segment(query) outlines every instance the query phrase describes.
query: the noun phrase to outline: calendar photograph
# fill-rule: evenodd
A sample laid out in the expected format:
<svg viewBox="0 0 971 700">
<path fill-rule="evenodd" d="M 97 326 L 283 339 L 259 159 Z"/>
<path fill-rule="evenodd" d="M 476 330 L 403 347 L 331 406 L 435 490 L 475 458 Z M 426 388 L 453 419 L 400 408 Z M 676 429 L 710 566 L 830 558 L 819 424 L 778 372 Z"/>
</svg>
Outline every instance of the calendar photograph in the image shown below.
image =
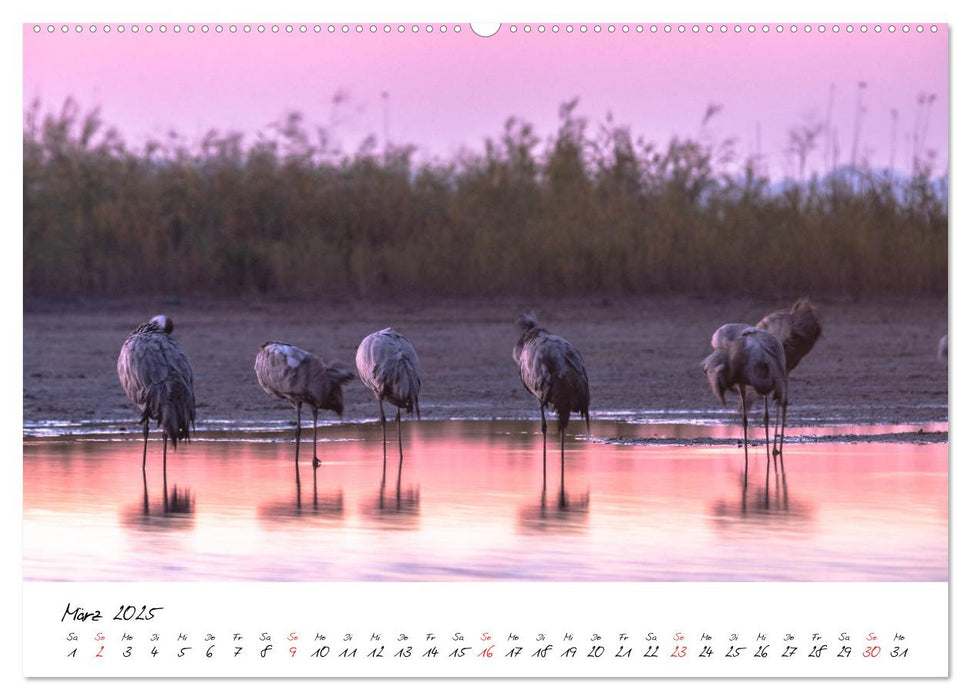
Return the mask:
<svg viewBox="0 0 971 700">
<path fill-rule="evenodd" d="M 948 581 L 948 242 L 949 142 L 948 27 L 943 24 L 584 24 L 100 23 L 23 25 L 23 577 L 25 582 L 496 583 L 939 583 Z"/>
</svg>

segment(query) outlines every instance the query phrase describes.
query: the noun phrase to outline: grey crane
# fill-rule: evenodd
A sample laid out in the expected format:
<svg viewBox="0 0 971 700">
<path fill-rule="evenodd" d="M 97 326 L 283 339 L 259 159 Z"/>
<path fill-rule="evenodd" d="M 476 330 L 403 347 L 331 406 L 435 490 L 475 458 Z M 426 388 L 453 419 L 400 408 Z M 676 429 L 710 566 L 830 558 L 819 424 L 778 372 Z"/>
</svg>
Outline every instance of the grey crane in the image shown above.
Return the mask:
<svg viewBox="0 0 971 700">
<path fill-rule="evenodd" d="M 806 297 L 797 300 L 789 310 L 781 310 L 769 313 L 755 327 L 770 332 L 782 342 L 785 353 L 785 362 L 787 375 L 792 372 L 806 354 L 812 349 L 822 333 L 822 326 L 815 308 Z M 780 434 L 779 410 L 777 405 L 776 431 L 773 437 L 773 451 L 777 454 L 781 452 L 784 439 L 784 421 L 782 421 Z M 779 444 L 775 447 L 777 439 Z"/>
<path fill-rule="evenodd" d="M 396 407 L 396 416 L 399 450 L 399 470 L 404 458 L 401 435 L 401 410 L 405 409 L 410 414 L 413 410 L 420 421 L 419 395 L 421 387 L 420 368 L 417 354 L 412 344 L 401 334 L 390 327 L 368 335 L 362 341 L 356 353 L 356 364 L 361 380 L 374 394 L 379 403 L 382 427 L 384 463 L 386 467 L 387 448 L 386 443 L 386 417 L 382 403 L 387 401 Z"/>
<path fill-rule="evenodd" d="M 745 331 L 753 326 L 742 323 L 730 323 L 720 326 L 713 334 L 711 340 L 711 346 L 715 349 L 725 349 Z"/>
<path fill-rule="evenodd" d="M 590 396 L 588 379 L 584 361 L 578 349 L 568 341 L 539 327 L 536 318 L 530 314 L 522 314 L 516 322 L 521 334 L 513 349 L 513 358 L 519 367 L 521 381 L 526 390 L 536 398 L 540 407 L 543 438 L 543 488 L 546 489 L 546 438 L 547 430 L 545 410 L 548 405 L 557 413 L 561 447 L 561 485 L 564 477 L 564 434 L 572 413 L 579 413 L 585 420 L 589 431 L 589 408 Z"/>
<path fill-rule="evenodd" d="M 746 387 L 750 387 L 765 401 L 764 418 L 767 459 L 769 459 L 768 403 L 769 393 L 781 408 L 783 426 L 785 421 L 787 406 L 787 373 L 785 369 L 785 354 L 782 342 L 771 333 L 754 327 L 739 328 L 727 328 L 723 326 L 712 337 L 733 338 L 714 350 L 704 361 L 702 365 L 715 396 L 724 404 L 726 393 L 733 388 L 737 390 L 741 401 L 746 468 L 748 460 L 747 443 L 748 409 L 746 395 Z M 734 327 L 740 324 L 727 324 Z"/>
<path fill-rule="evenodd" d="M 938 359 L 942 364 L 947 365 L 948 361 L 948 335 L 946 334 L 939 339 L 937 354 Z"/>
<path fill-rule="evenodd" d="M 714 332 L 711 338 L 711 346 L 716 350 L 722 350 L 727 351 L 733 342 L 740 338 L 744 332 L 754 327 L 743 323 L 729 323 L 721 326 Z M 775 448 L 776 440 L 779 430 L 779 425 L 780 417 L 777 409 L 775 432 L 773 439 L 773 450 L 777 455 L 779 451 Z M 706 364 L 706 375 L 707 373 L 711 382 L 716 375 L 708 374 L 707 367 L 710 365 Z M 752 401 L 752 394 L 749 394 L 748 401 Z M 714 383 L 711 388 L 715 389 Z"/>
<path fill-rule="evenodd" d="M 341 417 L 343 410 L 343 384 L 354 378 L 352 373 L 328 364 L 312 353 L 287 343 L 270 341 L 263 344 L 257 354 L 254 367 L 258 382 L 266 393 L 275 397 L 287 400 L 295 407 L 297 415 L 295 434 L 295 460 L 296 482 L 299 492 L 300 484 L 299 455 L 301 428 L 301 408 L 303 403 L 309 404 L 312 410 L 314 429 L 313 438 L 314 452 L 312 464 L 314 469 L 314 485 L 316 494 L 316 472 L 320 464 L 317 454 L 317 426 L 319 409 L 331 410 Z"/>
<path fill-rule="evenodd" d="M 162 314 L 134 329 L 123 344 L 117 362 L 117 372 L 124 391 L 141 414 L 140 422 L 143 426 L 143 483 L 147 497 L 146 461 L 149 421 L 154 420 L 161 427 L 163 436 L 163 493 L 167 493 L 167 446 L 170 439 L 175 450 L 180 442 L 188 441 L 195 422 L 195 404 L 192 369 L 186 352 L 171 335 L 174 328 L 172 320 Z"/>
<path fill-rule="evenodd" d="M 794 369 L 805 355 L 809 353 L 822 333 L 822 327 L 815 308 L 807 298 L 799 298 L 790 309 L 776 311 L 766 315 L 755 327 L 770 332 L 783 343 L 785 354 L 785 362 L 787 374 Z"/>
</svg>

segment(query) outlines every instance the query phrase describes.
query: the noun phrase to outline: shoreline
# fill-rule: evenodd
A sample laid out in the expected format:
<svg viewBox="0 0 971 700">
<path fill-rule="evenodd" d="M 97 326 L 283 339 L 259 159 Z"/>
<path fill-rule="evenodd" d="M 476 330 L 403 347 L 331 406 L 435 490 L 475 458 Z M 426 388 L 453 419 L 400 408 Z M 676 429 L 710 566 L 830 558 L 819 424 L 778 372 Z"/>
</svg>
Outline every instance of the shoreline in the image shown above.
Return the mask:
<svg viewBox="0 0 971 700">
<path fill-rule="evenodd" d="M 104 422 L 136 431 L 138 417 L 118 382 L 115 365 L 121 344 L 135 325 L 160 312 L 171 316 L 175 324 L 174 338 L 187 350 L 194 372 L 198 426 L 211 422 L 293 424 L 295 414 L 290 404 L 267 396 L 256 382 L 252 363 L 261 342 L 273 338 L 293 343 L 353 372 L 357 345 L 366 334 L 390 325 L 406 335 L 418 350 L 422 376 L 421 414 L 428 419 L 539 419 L 536 401 L 524 391 L 511 355 L 517 335 L 514 321 L 523 308 L 535 311 L 542 326 L 574 343 L 584 355 L 590 380 L 592 417 L 670 422 L 690 419 L 734 425 L 739 416 L 731 399 L 724 407 L 713 396 L 699 364 L 710 351 L 711 332 L 724 322 L 756 322 L 768 312 L 791 305 L 791 300 L 768 302 L 760 298 L 716 299 L 678 295 L 663 297 L 535 299 L 527 304 L 522 298 L 277 301 L 86 299 L 65 303 L 24 301 L 23 426 L 49 422 Z M 948 368 L 936 360 L 937 341 L 947 330 L 947 299 L 841 300 L 814 297 L 823 325 L 823 336 L 791 375 L 788 425 L 841 424 L 921 424 L 948 421 Z M 358 379 L 345 386 L 345 422 L 377 420 L 377 401 Z M 333 413 L 321 413 L 321 424 L 337 421 Z"/>
<path fill-rule="evenodd" d="M 568 428 L 569 440 L 638 447 L 663 446 L 692 447 L 742 446 L 739 422 L 711 421 L 632 421 L 592 417 L 589 434 L 584 426 Z M 798 425 L 787 426 L 786 445 L 821 444 L 896 443 L 925 444 L 948 443 L 950 427 L 946 421 L 914 424 L 855 424 L 851 423 Z M 67 426 L 40 425 L 24 427 L 23 444 L 78 441 L 119 442 L 141 442 L 141 430 L 100 422 Z M 280 421 L 274 423 L 256 422 L 246 425 L 222 422 L 201 426 L 193 433 L 192 440 L 203 442 L 292 442 L 293 421 Z M 539 434 L 538 421 L 523 417 L 514 419 L 488 418 L 428 419 L 406 430 L 410 432 L 428 425 L 433 432 L 450 425 L 458 426 L 464 423 L 489 424 L 497 431 L 513 431 Z M 379 423 L 375 418 L 356 421 L 319 423 L 319 442 L 328 442 L 364 439 L 340 437 L 342 433 L 376 430 Z M 764 445 L 760 429 L 750 428 L 749 445 Z M 156 429 L 149 433 L 149 441 L 160 441 L 160 432 Z M 309 441 L 305 434 L 301 442 Z M 726 430 L 733 434 L 722 435 Z"/>
</svg>

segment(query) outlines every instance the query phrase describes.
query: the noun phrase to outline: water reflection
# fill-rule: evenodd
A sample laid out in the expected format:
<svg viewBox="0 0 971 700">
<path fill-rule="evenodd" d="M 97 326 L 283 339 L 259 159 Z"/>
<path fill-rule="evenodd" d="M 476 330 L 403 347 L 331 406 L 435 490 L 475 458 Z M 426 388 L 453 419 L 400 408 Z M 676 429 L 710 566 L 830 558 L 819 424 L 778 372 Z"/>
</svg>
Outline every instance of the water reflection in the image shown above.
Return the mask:
<svg viewBox="0 0 971 700">
<path fill-rule="evenodd" d="M 379 489 L 376 497 L 372 497 L 361 509 L 361 515 L 366 519 L 383 528 L 400 529 L 417 529 L 419 524 L 421 500 L 420 485 L 410 486 L 403 489 L 399 479 L 394 488 L 390 488 L 383 482 Z"/>
<path fill-rule="evenodd" d="M 735 499 L 720 498 L 713 501 L 708 509 L 719 529 L 723 530 L 734 525 L 744 525 L 746 521 L 754 521 L 760 526 L 779 524 L 791 527 L 797 524 L 805 531 L 811 527 L 810 523 L 813 519 L 813 509 L 797 499 L 791 499 L 782 454 L 773 457 L 773 470 L 766 469 L 764 480 L 741 477 L 739 481 L 739 496 Z"/>
<path fill-rule="evenodd" d="M 386 485 L 387 479 L 387 457 L 386 450 L 385 448 L 382 460 L 382 477 L 381 482 L 382 488 Z M 402 452 L 399 456 L 397 467 L 397 481 L 396 479 L 397 488 L 400 489 L 404 457 Z"/>
<path fill-rule="evenodd" d="M 520 508 L 517 515 L 518 532 L 525 534 L 581 534 L 587 529 L 590 501 L 589 490 L 578 496 L 570 495 L 562 488 L 550 495 L 546 490 L 541 492 L 538 503 L 531 503 Z"/>
<path fill-rule="evenodd" d="M 24 577 L 31 580 L 280 580 L 309 581 L 530 579 L 560 581 L 818 580 L 867 581 L 947 580 L 947 443 L 794 443 L 786 446 L 785 461 L 750 469 L 745 481 L 741 449 L 728 444 L 634 446 L 568 438 L 564 483 L 552 479 L 544 497 L 534 423 L 505 421 L 453 422 L 410 424 L 408 464 L 387 465 L 382 485 L 380 425 L 334 425 L 321 431 L 328 445 L 315 500 L 308 482 L 299 498 L 293 480 L 293 446 L 288 440 L 198 439 L 179 452 L 179 473 L 193 475 L 191 488 L 148 491 L 130 461 L 137 439 L 116 441 L 33 439 L 25 442 L 23 467 Z M 594 422 L 594 432 L 608 433 L 612 426 Z M 72 536 L 83 527 L 84 540 Z"/>
<path fill-rule="evenodd" d="M 139 530 L 180 529 L 190 529 L 194 527 L 195 503 L 194 494 L 188 487 L 184 488 L 174 485 L 169 493 L 164 493 L 164 498 L 150 499 L 146 489 L 143 493 L 142 501 L 120 508 L 119 520 L 124 528 Z"/>
<path fill-rule="evenodd" d="M 309 503 L 302 499 L 298 491 L 296 496 L 284 499 L 265 502 L 260 505 L 257 510 L 257 517 L 262 526 L 275 527 L 288 527 L 296 520 L 321 520 L 335 525 L 340 524 L 344 517 L 344 493 L 342 489 L 330 492 L 322 493 L 315 493 L 314 498 Z"/>
</svg>

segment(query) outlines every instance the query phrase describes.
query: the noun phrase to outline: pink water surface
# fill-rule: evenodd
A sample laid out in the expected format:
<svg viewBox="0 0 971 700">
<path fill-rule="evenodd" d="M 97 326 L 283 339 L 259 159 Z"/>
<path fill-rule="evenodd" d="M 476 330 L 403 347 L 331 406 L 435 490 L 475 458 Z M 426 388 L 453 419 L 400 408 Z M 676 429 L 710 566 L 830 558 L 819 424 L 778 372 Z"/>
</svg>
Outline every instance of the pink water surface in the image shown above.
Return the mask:
<svg viewBox="0 0 971 700">
<path fill-rule="evenodd" d="M 26 439 L 24 446 L 24 576 L 31 580 L 155 581 L 218 580 L 316 581 L 369 580 L 745 581 L 750 580 L 848 581 L 944 581 L 948 575 L 947 443 L 791 443 L 783 464 L 766 466 L 765 452 L 754 446 L 746 483 L 742 451 L 732 443 L 707 446 L 619 445 L 567 435 L 565 485 L 560 482 L 558 440 L 549 441 L 548 490 L 543 494 L 538 425 L 512 421 L 454 421 L 405 424 L 405 460 L 399 475 L 396 444 L 389 445 L 389 462 L 382 487 L 381 431 L 377 424 L 329 426 L 321 431 L 315 503 L 309 441 L 304 445 L 299 500 L 294 480 L 293 444 L 285 433 L 271 439 L 199 439 L 168 455 L 168 495 L 163 500 L 160 441 L 149 443 L 147 504 L 142 482 L 140 441 L 129 439 Z M 593 433 L 632 432 L 630 427 L 598 421 Z M 634 429 L 663 435 L 678 432 L 654 425 Z M 844 432 L 867 432 L 854 425 Z"/>
</svg>

